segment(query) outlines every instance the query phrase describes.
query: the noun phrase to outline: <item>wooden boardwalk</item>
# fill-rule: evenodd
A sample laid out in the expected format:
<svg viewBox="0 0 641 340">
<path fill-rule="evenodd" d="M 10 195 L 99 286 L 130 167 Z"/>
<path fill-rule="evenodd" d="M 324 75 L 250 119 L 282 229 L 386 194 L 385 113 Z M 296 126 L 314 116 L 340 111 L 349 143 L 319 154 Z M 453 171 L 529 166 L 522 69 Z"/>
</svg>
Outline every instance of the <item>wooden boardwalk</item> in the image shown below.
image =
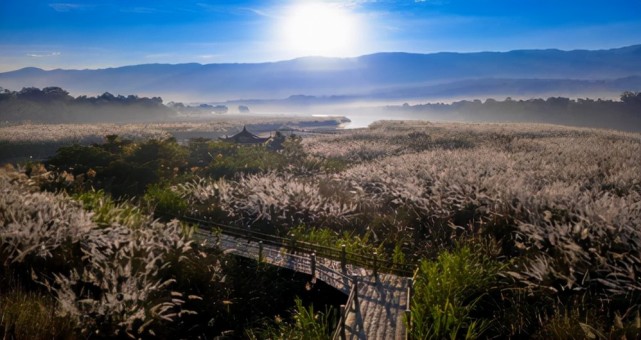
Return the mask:
<svg viewBox="0 0 641 340">
<path fill-rule="evenodd" d="M 405 313 L 408 308 L 408 286 L 411 281 L 406 277 L 383 273 L 377 273 L 372 269 L 367 269 L 336 260 L 320 257 L 308 252 L 294 251 L 287 245 L 264 244 L 253 237 L 244 237 L 235 232 L 230 235 L 219 229 L 214 231 L 202 228 L 197 235 L 211 244 L 225 250 L 225 252 L 311 275 L 344 293 L 350 297 L 344 311 L 344 334 L 340 324 L 334 335 L 334 339 L 406 339 Z"/>
</svg>

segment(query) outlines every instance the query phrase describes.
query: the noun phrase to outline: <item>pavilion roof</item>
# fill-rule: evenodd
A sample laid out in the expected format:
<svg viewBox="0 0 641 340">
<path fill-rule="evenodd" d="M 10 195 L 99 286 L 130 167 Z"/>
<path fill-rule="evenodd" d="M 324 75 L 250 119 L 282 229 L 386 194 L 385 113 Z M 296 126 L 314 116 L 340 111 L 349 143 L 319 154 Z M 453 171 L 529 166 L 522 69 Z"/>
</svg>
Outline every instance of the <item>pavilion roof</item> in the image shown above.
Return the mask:
<svg viewBox="0 0 641 340">
<path fill-rule="evenodd" d="M 261 144 L 267 142 L 270 138 L 262 138 L 255 135 L 247 131 L 246 127 L 243 127 L 243 130 L 235 135 L 225 138 L 220 138 L 221 140 L 238 144 Z"/>
</svg>

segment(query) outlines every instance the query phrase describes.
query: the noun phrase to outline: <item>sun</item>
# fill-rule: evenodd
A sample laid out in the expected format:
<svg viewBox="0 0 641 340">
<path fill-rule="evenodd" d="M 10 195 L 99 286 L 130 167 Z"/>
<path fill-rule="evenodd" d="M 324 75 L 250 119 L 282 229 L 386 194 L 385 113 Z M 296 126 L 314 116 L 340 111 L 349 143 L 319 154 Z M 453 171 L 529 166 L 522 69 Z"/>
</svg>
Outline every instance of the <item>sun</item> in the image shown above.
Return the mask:
<svg viewBox="0 0 641 340">
<path fill-rule="evenodd" d="M 298 55 L 331 56 L 342 56 L 350 53 L 356 42 L 358 26 L 356 16 L 345 8 L 335 4 L 319 3 L 305 3 L 292 6 L 285 13 L 282 23 L 281 34 L 285 49 Z"/>
</svg>

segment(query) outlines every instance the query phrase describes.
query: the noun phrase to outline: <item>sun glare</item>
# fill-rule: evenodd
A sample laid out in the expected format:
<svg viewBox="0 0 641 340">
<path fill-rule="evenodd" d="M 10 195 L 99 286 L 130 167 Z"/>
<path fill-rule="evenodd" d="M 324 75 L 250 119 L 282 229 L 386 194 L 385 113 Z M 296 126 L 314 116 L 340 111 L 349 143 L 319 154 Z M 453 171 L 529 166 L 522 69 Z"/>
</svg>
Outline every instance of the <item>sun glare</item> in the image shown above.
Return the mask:
<svg viewBox="0 0 641 340">
<path fill-rule="evenodd" d="M 354 47 L 358 28 L 356 17 L 345 8 L 336 5 L 321 3 L 306 3 L 293 6 L 286 13 L 282 23 L 282 34 L 284 46 L 289 51 L 302 56 L 316 55 L 325 56 L 342 56 L 350 53 Z"/>
</svg>

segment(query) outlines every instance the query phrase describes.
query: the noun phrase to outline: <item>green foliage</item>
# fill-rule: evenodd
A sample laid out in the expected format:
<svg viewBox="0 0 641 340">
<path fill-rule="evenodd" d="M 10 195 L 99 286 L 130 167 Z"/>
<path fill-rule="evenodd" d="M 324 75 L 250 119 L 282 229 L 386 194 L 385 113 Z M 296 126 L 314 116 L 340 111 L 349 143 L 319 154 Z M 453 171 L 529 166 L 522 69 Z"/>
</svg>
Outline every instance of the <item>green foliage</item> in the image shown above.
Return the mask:
<svg viewBox="0 0 641 340">
<path fill-rule="evenodd" d="M 34 292 L 27 292 L 21 289 L 14 288 L 7 291 L 0 291 L 0 333 L 3 339 L 29 340 L 34 339 L 72 339 L 77 338 L 75 331 L 76 324 L 71 318 L 67 318 L 56 315 L 56 302 L 50 297 Z"/>
<path fill-rule="evenodd" d="M 638 306 L 635 308 L 629 308 L 622 316 L 619 312 L 615 313 L 614 318 L 610 332 L 609 337 L 612 338 L 626 339 L 638 338 L 641 334 L 641 314 Z"/>
<path fill-rule="evenodd" d="M 80 96 L 74 98 L 64 89 L 57 87 L 46 87 L 41 90 L 34 87 L 26 87 L 19 91 L 6 91 L 0 94 L 0 120 L 19 121 L 61 122 L 78 121 L 90 122 L 103 121 L 129 121 L 133 120 L 144 121 L 157 120 L 173 116 L 174 112 L 163 104 L 161 98 L 157 97 L 150 98 L 133 95 L 124 96 L 120 95 L 115 96 L 107 92 L 99 96 L 94 97 Z"/>
<path fill-rule="evenodd" d="M 631 105 L 641 105 L 641 92 L 626 91 L 621 94 L 620 98 L 623 103 Z"/>
<path fill-rule="evenodd" d="M 314 311 L 313 306 L 305 307 L 300 299 L 298 297 L 295 301 L 296 305 L 295 322 L 293 326 L 293 334 L 289 334 L 284 338 L 291 339 L 320 340 L 329 338 L 328 334 L 331 332 L 329 318 L 330 313 L 327 311 L 324 313 L 320 312 L 316 313 Z"/>
<path fill-rule="evenodd" d="M 555 303 L 550 313 L 541 315 L 540 320 L 540 327 L 534 335 L 535 339 L 638 339 L 641 334 L 641 316 L 638 306 L 627 309 L 624 313 L 616 312 L 608 319 L 598 312 L 598 307 L 591 306 L 584 301 L 570 306 L 566 306 L 559 303 Z"/>
<path fill-rule="evenodd" d="M 402 266 L 406 264 L 407 262 L 405 254 L 401 246 L 401 244 L 397 243 L 394 248 L 393 250 L 392 259 L 394 266 Z"/>
<path fill-rule="evenodd" d="M 283 143 L 283 153 L 288 159 L 293 160 L 297 160 L 301 161 L 306 158 L 307 154 L 303 146 L 302 142 L 302 138 L 300 136 L 290 135 Z"/>
<path fill-rule="evenodd" d="M 138 165 L 154 169 L 160 177 L 168 177 L 179 170 L 179 167 L 184 167 L 187 163 L 187 150 L 179 145 L 174 138 L 169 138 L 164 140 L 150 140 L 146 142 L 138 144 L 125 159 L 128 161 Z"/>
<path fill-rule="evenodd" d="M 74 198 L 82 203 L 83 207 L 88 210 L 93 212 L 92 220 L 100 226 L 105 227 L 109 226 L 114 223 L 132 228 L 138 228 L 145 223 L 149 221 L 149 217 L 143 214 L 140 208 L 128 202 L 117 203 L 109 196 L 107 196 L 103 190 L 93 190 L 74 195 Z"/>
<path fill-rule="evenodd" d="M 194 215 L 226 223 L 250 224 L 257 229 L 273 231 L 304 241 L 339 249 L 345 243 L 348 252 L 369 255 L 375 251 L 398 266 L 424 258 L 435 259 L 421 262 L 414 303 L 414 332 L 420 337 L 578 337 L 605 336 L 634 338 L 639 331 L 633 310 L 641 299 L 639 250 L 641 148 L 639 135 L 550 126 L 490 124 L 485 125 L 439 124 L 412 122 L 382 122 L 369 129 L 286 140 L 281 151 L 196 139 L 185 148 L 172 140 L 145 142 L 124 141 L 112 135 L 104 145 L 83 148 L 75 146 L 62 153 L 61 188 L 77 188 L 66 183 L 94 168 L 97 176 L 89 182 L 115 197 L 142 197 L 160 211 L 183 210 L 183 196 Z M 112 212 L 127 207 L 105 202 L 85 205 L 96 213 L 92 218 L 102 229 L 115 221 L 127 219 Z M 199 267 L 196 262 L 186 273 L 165 271 L 169 276 L 195 283 Z M 233 306 L 250 305 L 253 309 L 230 308 L 238 315 L 264 307 L 249 299 L 237 299 Z M 496 257 L 511 267 L 500 275 L 500 292 L 495 288 L 497 265 Z M 561 98 L 552 98 L 544 103 L 560 108 L 575 105 Z M 31 165 L 32 180 L 49 177 L 47 171 Z M 78 250 L 55 255 L 59 261 L 80 258 Z M 216 181 L 206 177 L 195 183 L 180 183 L 190 176 L 227 177 Z M 14 251 L 27 253 L 41 250 L 29 243 Z M 488 238 L 495 244 L 472 245 L 467 241 Z M 245 283 L 262 292 L 268 281 Z M 569 303 L 578 296 L 586 297 L 584 301 Z"/>
<path fill-rule="evenodd" d="M 553 315 L 542 320 L 542 327 L 535 337 L 541 339 L 607 339 L 601 327 L 603 326 L 599 320 L 594 319 L 594 312 L 590 312 L 582 311 L 577 307 L 571 309 L 556 305 Z"/>
<path fill-rule="evenodd" d="M 346 231 L 340 234 L 332 230 L 325 228 L 306 227 L 305 225 L 300 225 L 289 230 L 288 237 L 292 237 L 298 241 L 302 241 L 314 244 L 334 248 L 340 250 L 344 244 L 347 253 L 358 254 L 368 256 L 372 256 L 375 252 L 382 256 L 382 245 L 375 246 L 371 231 L 367 232 L 363 235 L 358 235 Z"/>
<path fill-rule="evenodd" d="M 184 308 L 186 302 L 200 297 L 172 290 L 175 279 L 164 273 L 174 266 L 178 266 L 193 253 L 188 233 L 178 222 L 160 223 L 140 214 L 139 208 L 131 208 L 129 203 L 115 204 L 100 191 L 83 195 L 78 199 L 94 210 L 91 214 L 81 208 L 79 204 L 65 195 L 30 191 L 22 184 L 7 180 L 0 175 L 0 189 L 4 193 L 0 197 L 0 253 L 2 266 L 0 271 L 17 273 L 17 281 L 33 287 L 36 283 L 45 288 L 57 302 L 48 312 L 68 318 L 79 326 L 78 333 L 86 337 L 90 334 L 111 337 L 164 335 L 160 332 L 170 332 L 167 326 L 192 314 L 191 310 Z M 5 275 L 1 275 L 0 282 L 4 284 Z"/>
<path fill-rule="evenodd" d="M 189 156 L 189 166 L 203 166 L 208 164 L 213 160 L 219 157 L 231 156 L 235 154 L 238 146 L 231 143 L 220 141 L 213 141 L 203 138 L 191 139 L 188 144 Z"/>
<path fill-rule="evenodd" d="M 153 207 L 153 210 L 160 215 L 165 214 L 172 216 L 181 216 L 187 211 L 188 207 L 187 203 L 177 192 L 172 191 L 171 187 L 155 184 L 148 187 L 147 191 L 143 199 L 149 206 Z"/>
<path fill-rule="evenodd" d="M 59 148 L 55 156 L 48 160 L 48 164 L 54 166 L 58 169 L 70 171 L 77 175 L 87 172 L 90 168 L 101 169 L 108 166 L 113 161 L 117 158 L 115 155 L 96 146 L 90 146 L 72 145 L 71 146 Z"/>
<path fill-rule="evenodd" d="M 238 174 L 252 174 L 266 172 L 273 170 L 283 169 L 287 163 L 284 156 L 275 152 L 270 151 L 262 146 L 245 146 L 241 147 L 236 147 L 234 155 L 228 155 L 218 154 L 205 169 L 205 173 L 213 178 L 229 177 L 233 177 Z"/>
<path fill-rule="evenodd" d="M 177 144 L 176 140 L 172 138 L 161 140 L 152 139 L 144 142 L 134 142 L 130 140 L 123 140 L 115 135 L 108 135 L 104 144 L 88 146 L 75 145 L 61 148 L 47 163 L 50 168 L 57 170 L 61 173 L 70 173 L 74 175 L 82 175 L 87 184 L 98 189 L 103 189 L 116 198 L 133 197 L 144 194 L 146 187 L 162 180 L 171 180 L 186 169 L 188 152 L 185 148 Z M 56 189 L 70 189 L 70 185 L 67 185 Z M 77 189 L 84 187 L 76 185 Z"/>
<path fill-rule="evenodd" d="M 470 339 L 477 338 L 488 328 L 490 320 L 481 318 L 476 320 L 472 315 L 480 299 L 496 280 L 496 275 L 501 267 L 498 263 L 473 251 L 468 246 L 463 246 L 452 252 L 445 252 L 439 255 L 436 261 L 422 260 L 415 280 L 411 311 L 412 335 L 415 339 L 440 339 L 444 338 L 457 339 L 461 338 Z"/>
<path fill-rule="evenodd" d="M 350 163 L 344 160 L 336 158 L 324 158 L 322 161 L 322 169 L 329 173 L 337 173 L 346 169 L 350 164 Z"/>
<path fill-rule="evenodd" d="M 325 340 L 330 339 L 331 327 L 330 317 L 332 314 L 330 309 L 323 312 L 315 312 L 313 306 L 308 307 L 304 306 L 301 299 L 297 297 L 295 298 L 294 323 L 289 323 L 285 322 L 280 319 L 276 321 L 276 326 L 269 326 L 260 332 L 259 336 L 250 331 L 248 335 L 250 339 L 269 338 L 269 339 L 298 340 Z"/>
</svg>

